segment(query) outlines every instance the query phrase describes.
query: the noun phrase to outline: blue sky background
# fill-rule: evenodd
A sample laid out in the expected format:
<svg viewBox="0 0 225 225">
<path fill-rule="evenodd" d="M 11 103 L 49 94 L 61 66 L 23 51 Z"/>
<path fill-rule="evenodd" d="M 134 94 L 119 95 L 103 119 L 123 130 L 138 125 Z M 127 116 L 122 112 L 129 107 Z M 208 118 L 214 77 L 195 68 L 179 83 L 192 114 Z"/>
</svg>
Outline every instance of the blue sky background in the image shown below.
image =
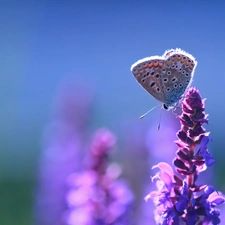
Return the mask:
<svg viewBox="0 0 225 225">
<path fill-rule="evenodd" d="M 71 78 L 79 84 L 86 86 L 94 91 L 95 107 L 93 111 L 92 130 L 105 125 L 117 133 L 121 122 L 138 117 L 158 103 L 151 96 L 140 87 L 133 77 L 130 71 L 131 65 L 139 59 L 154 55 L 162 55 L 165 50 L 178 47 L 192 54 L 198 61 L 193 84 L 200 90 L 202 97 L 207 98 L 206 105 L 206 111 L 209 115 L 210 123 L 206 130 L 211 131 L 214 144 L 210 145 L 218 158 L 218 168 L 223 165 L 225 138 L 225 124 L 224 120 L 225 108 L 225 1 L 220 1 L 73 1 L 1 1 L 0 10 L 0 47 L 0 65 L 0 100 L 2 104 L 0 112 L 0 133 L 1 141 L 0 162 L 1 166 L 0 179 L 26 179 L 33 176 L 37 167 L 37 159 L 40 153 L 40 143 L 43 130 L 49 120 L 52 102 L 59 86 L 64 79 Z M 158 120 L 159 111 L 157 109 L 139 123 L 150 123 L 154 120 Z"/>
</svg>

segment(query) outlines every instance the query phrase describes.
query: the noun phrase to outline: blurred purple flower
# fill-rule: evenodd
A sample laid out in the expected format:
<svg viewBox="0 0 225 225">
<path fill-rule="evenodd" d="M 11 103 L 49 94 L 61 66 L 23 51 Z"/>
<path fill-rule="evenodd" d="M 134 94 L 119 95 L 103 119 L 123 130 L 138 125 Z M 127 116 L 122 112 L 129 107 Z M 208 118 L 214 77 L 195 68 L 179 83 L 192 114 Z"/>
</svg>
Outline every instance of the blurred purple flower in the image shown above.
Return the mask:
<svg viewBox="0 0 225 225">
<path fill-rule="evenodd" d="M 216 207 L 224 202 L 225 200 L 224 196 L 216 191 L 214 187 L 206 185 L 196 185 L 196 181 L 198 177 L 199 173 L 207 169 L 207 167 L 212 165 L 216 162 L 211 153 L 209 153 L 207 147 L 208 143 L 211 139 L 207 136 L 209 135 L 202 126 L 204 123 L 208 123 L 207 116 L 204 112 L 204 102 L 195 88 L 191 88 L 187 93 L 182 103 L 182 115 L 179 117 L 181 125 L 181 129 L 176 133 L 179 139 L 176 143 L 179 148 L 177 151 L 177 156 L 173 162 L 177 171 L 181 176 L 175 175 L 170 165 L 162 162 L 152 168 L 159 168 L 160 171 L 153 177 L 158 189 L 157 191 L 153 191 L 145 198 L 147 199 L 152 198 L 156 206 L 155 217 L 157 224 L 175 224 L 173 225 L 186 224 L 190 225 L 199 224 L 207 224 L 212 223 L 213 225 L 220 224 L 220 212 Z"/>
<path fill-rule="evenodd" d="M 151 124 L 141 123 L 137 119 L 137 118 L 130 120 L 123 121 L 120 131 L 121 131 L 121 136 L 124 134 L 122 141 L 123 145 L 121 154 L 124 154 L 123 163 L 123 167 L 125 170 L 125 175 L 130 182 L 133 191 L 135 195 L 134 210 L 132 214 L 133 218 L 132 220 L 134 224 L 149 225 L 149 221 L 154 221 L 154 217 L 153 213 L 149 213 L 154 211 L 154 206 L 153 202 L 149 201 L 147 202 L 143 201 L 143 196 L 150 192 L 148 191 L 154 190 L 154 186 L 149 179 L 150 175 L 150 171 L 149 170 L 150 166 L 160 160 L 172 160 L 174 157 L 174 152 L 176 151 L 176 147 L 173 142 L 176 137 L 176 131 L 179 126 L 179 123 L 172 113 L 166 113 L 162 115 L 161 126 L 163 128 L 156 132 L 156 128 L 158 125 L 158 120 L 152 120 Z"/>
<path fill-rule="evenodd" d="M 40 225 L 60 225 L 64 224 L 63 219 L 63 214 L 68 208 L 65 196 L 67 192 L 67 188 L 66 181 L 69 175 L 80 168 L 81 151 L 83 144 L 83 135 L 88 123 L 88 114 L 90 110 L 91 97 L 89 92 L 85 88 L 79 87 L 70 81 L 69 83 L 64 84 L 61 86 L 53 106 L 53 114 L 51 118 L 52 120 L 45 129 L 43 144 L 43 150 L 40 161 L 40 168 L 38 176 L 38 181 L 35 199 L 34 215 L 35 217 L 35 224 Z M 79 96 L 76 94 L 79 89 Z"/>
<path fill-rule="evenodd" d="M 37 186 L 35 206 L 35 224 L 40 225 L 70 225 L 96 225 L 107 224 L 120 225 L 129 223 L 129 211 L 133 196 L 124 179 L 118 179 L 121 173 L 121 168 L 115 163 L 109 163 L 109 157 L 111 153 L 111 149 L 115 144 L 116 140 L 113 134 L 105 129 L 101 129 L 96 133 L 89 150 L 89 156 L 87 159 L 87 167 L 81 171 L 81 158 L 84 158 L 84 145 L 88 129 L 88 121 L 90 113 L 90 105 L 91 99 L 89 91 L 70 82 L 70 84 L 62 85 L 56 100 L 56 104 L 53 105 L 54 109 L 52 117 L 52 121 L 47 128 L 44 137 L 44 151 L 40 161 L 39 181 Z"/>
<path fill-rule="evenodd" d="M 129 219 L 127 213 L 133 199 L 133 195 L 124 181 L 118 179 L 121 173 L 121 169 L 116 163 L 109 164 L 110 149 L 114 146 L 116 139 L 107 129 L 101 129 L 96 132 L 94 139 L 90 148 L 89 163 L 88 167 L 82 172 L 71 175 L 68 181 L 70 188 L 70 190 L 67 195 L 67 200 L 69 208 L 66 218 L 67 224 L 74 225 L 88 225 L 125 224 L 129 224 Z"/>
<path fill-rule="evenodd" d="M 133 192 L 135 196 L 135 200 L 133 205 L 132 216 L 132 224 L 143 224 L 141 225 L 147 224 L 154 219 L 153 215 L 149 213 L 149 210 L 154 209 L 153 203 L 149 201 L 147 204 L 143 201 L 143 196 L 149 192 L 149 183 L 150 171 L 148 171 L 149 166 L 149 162 L 152 158 L 146 142 L 147 130 L 150 126 L 145 123 L 142 123 L 136 118 L 132 119 L 127 119 L 120 124 L 120 136 L 124 137 L 120 141 L 123 151 L 120 151 L 120 157 L 123 164 L 123 171 L 124 176 L 128 179 Z"/>
</svg>

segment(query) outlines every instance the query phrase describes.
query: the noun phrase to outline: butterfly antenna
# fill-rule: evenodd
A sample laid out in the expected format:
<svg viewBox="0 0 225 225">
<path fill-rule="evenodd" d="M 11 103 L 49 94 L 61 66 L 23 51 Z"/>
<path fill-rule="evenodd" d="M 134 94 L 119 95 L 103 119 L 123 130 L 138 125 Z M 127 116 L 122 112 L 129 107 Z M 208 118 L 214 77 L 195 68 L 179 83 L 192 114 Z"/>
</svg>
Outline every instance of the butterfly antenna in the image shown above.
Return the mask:
<svg viewBox="0 0 225 225">
<path fill-rule="evenodd" d="M 152 108 L 144 114 L 138 118 L 140 119 L 144 118 L 146 115 L 157 107 L 161 105 L 160 103 L 160 105 L 156 105 L 156 106 Z"/>
<path fill-rule="evenodd" d="M 163 106 L 163 104 L 160 110 L 160 114 L 158 128 L 157 127 L 158 131 L 160 128 L 161 118 Z"/>
</svg>

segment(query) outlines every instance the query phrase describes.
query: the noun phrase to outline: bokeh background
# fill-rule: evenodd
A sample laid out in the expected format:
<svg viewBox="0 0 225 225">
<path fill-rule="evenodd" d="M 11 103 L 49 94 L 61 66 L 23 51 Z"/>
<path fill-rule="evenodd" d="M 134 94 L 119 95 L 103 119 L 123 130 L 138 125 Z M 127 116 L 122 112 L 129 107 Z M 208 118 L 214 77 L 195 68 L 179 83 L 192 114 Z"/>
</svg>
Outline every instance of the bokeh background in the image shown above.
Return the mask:
<svg viewBox="0 0 225 225">
<path fill-rule="evenodd" d="M 69 1 L 65 0 L 51 1 L 0 1 L 0 66 L 0 97 L 1 101 L 0 120 L 0 141 L 1 145 L 0 156 L 0 188 L 1 198 L 0 209 L 1 213 L 0 224 L 9 225 L 13 224 L 22 225 L 28 225 L 34 222 L 36 195 L 38 187 L 40 167 L 44 149 L 43 138 L 45 134 L 46 126 L 60 114 L 59 106 L 69 107 L 65 99 L 68 94 L 80 107 L 82 100 L 86 105 L 85 140 L 89 141 L 95 130 L 101 127 L 106 127 L 112 131 L 118 140 L 118 151 L 113 155 L 113 159 L 119 162 L 126 172 L 124 176 L 133 184 L 131 168 L 129 164 L 138 166 L 141 162 L 135 161 L 139 157 L 131 157 L 128 148 L 125 152 L 122 143 L 128 143 L 136 137 L 139 141 L 134 151 L 141 151 L 142 138 L 146 130 L 155 127 L 153 140 L 162 137 L 166 129 L 171 126 L 174 115 L 170 112 L 162 112 L 161 130 L 157 132 L 157 125 L 159 117 L 159 108 L 152 112 L 142 120 L 138 120 L 139 116 L 158 103 L 146 92 L 142 89 L 134 79 L 130 71 L 131 65 L 139 59 L 153 55 L 162 55 L 165 50 L 178 47 L 192 54 L 198 61 L 193 84 L 199 89 L 203 98 L 207 98 L 206 105 L 206 111 L 209 115 L 209 124 L 206 128 L 211 132 L 211 137 L 215 141 L 209 145 L 217 161 L 213 169 L 213 178 L 210 182 L 218 189 L 225 192 L 224 160 L 225 156 L 225 124 L 224 120 L 225 108 L 225 78 L 224 74 L 225 30 L 225 1 L 219 1 L 116 1 Z M 146 164 L 143 184 L 149 177 L 151 165 Z M 148 193 L 144 191 L 139 194 L 139 202 Z M 75 110 L 74 118 L 80 112 Z"/>
</svg>

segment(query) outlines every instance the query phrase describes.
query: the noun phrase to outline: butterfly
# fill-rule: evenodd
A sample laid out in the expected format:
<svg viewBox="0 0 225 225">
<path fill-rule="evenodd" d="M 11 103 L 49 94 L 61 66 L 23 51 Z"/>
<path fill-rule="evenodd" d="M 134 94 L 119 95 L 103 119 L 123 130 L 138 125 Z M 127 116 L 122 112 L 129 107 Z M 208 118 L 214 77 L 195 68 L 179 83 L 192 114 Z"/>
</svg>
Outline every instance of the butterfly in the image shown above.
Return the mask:
<svg viewBox="0 0 225 225">
<path fill-rule="evenodd" d="M 197 65 L 197 62 L 194 57 L 190 54 L 178 48 L 174 49 L 168 50 L 161 56 L 153 56 L 149 57 L 139 60 L 131 66 L 131 70 L 134 76 L 141 86 L 158 101 L 161 102 L 164 109 L 168 110 L 176 107 L 179 102 L 190 85 L 193 79 L 195 69 Z"/>
</svg>

